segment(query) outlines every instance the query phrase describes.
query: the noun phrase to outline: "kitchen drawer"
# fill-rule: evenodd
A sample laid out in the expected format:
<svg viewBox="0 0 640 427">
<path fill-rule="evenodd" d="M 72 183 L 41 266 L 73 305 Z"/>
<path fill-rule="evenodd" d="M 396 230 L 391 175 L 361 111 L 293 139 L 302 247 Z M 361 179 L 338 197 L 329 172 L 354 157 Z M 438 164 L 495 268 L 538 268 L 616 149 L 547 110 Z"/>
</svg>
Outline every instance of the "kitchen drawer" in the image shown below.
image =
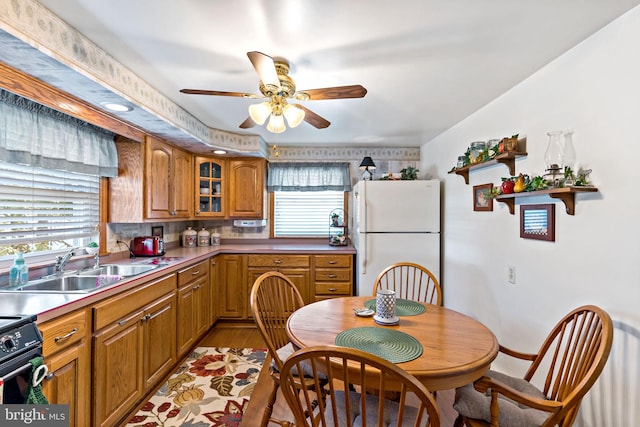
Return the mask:
<svg viewBox="0 0 640 427">
<path fill-rule="evenodd" d="M 345 268 L 350 268 L 352 261 L 352 255 L 314 255 L 315 265 L 316 268 L 332 268 L 336 267 Z"/>
<path fill-rule="evenodd" d="M 89 320 L 86 308 L 47 322 L 38 326 L 43 336 L 44 341 L 43 346 L 43 352 L 45 357 L 67 348 L 81 340 L 85 337 L 89 328 Z"/>
<path fill-rule="evenodd" d="M 94 332 L 99 330 L 125 317 L 142 308 L 146 305 L 169 293 L 176 291 L 176 277 L 173 273 L 164 277 L 144 284 L 139 287 L 117 295 L 106 300 L 98 303 L 93 306 L 93 322 Z"/>
<path fill-rule="evenodd" d="M 339 269 L 315 269 L 315 282 L 326 281 L 350 281 L 352 273 L 351 269 Z"/>
<path fill-rule="evenodd" d="M 309 267 L 310 263 L 310 257 L 307 255 L 249 255 L 248 260 L 248 267 L 273 267 L 277 268 L 282 267 Z"/>
<path fill-rule="evenodd" d="M 347 283 L 316 283 L 315 288 L 315 292 L 316 296 L 323 295 L 350 295 L 351 291 L 351 283 L 349 282 Z"/>
<path fill-rule="evenodd" d="M 186 268 L 178 272 L 178 287 L 181 287 L 186 284 L 201 277 L 205 276 L 208 272 L 209 262 L 206 260 Z"/>
</svg>

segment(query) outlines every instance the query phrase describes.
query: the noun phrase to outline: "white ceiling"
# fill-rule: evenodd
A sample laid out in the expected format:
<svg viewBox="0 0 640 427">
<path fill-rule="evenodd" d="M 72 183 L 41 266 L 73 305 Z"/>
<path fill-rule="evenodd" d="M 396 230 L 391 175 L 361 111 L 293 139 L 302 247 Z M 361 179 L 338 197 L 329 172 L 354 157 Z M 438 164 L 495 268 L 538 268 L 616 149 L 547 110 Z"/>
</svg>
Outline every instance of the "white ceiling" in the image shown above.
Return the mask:
<svg viewBox="0 0 640 427">
<path fill-rule="evenodd" d="M 258 78 L 245 53 L 255 50 L 288 59 L 292 65 L 290 74 L 299 90 L 355 84 L 362 84 L 369 92 L 361 99 L 309 101 L 302 104 L 332 122 L 329 128 L 319 130 L 306 123 L 278 135 L 270 133 L 262 126 L 252 128 L 249 133 L 259 133 L 265 142 L 286 145 L 321 144 L 416 147 L 449 128 L 506 91 L 637 4 L 640 0 L 414 0 L 316 0 L 180 0 L 39 0 L 47 7 L 147 82 L 209 127 L 237 133 L 246 133 L 237 126 L 246 119 L 248 106 L 257 101 L 240 98 L 180 94 L 179 89 L 186 88 L 258 93 Z"/>
</svg>

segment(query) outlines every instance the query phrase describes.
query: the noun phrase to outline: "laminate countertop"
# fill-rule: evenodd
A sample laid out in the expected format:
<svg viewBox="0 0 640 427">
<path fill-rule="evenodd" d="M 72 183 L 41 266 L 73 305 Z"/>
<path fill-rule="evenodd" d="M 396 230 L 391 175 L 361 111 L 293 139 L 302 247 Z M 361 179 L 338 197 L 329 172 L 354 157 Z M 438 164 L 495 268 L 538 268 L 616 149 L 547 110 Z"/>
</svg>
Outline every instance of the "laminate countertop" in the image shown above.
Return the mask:
<svg viewBox="0 0 640 427">
<path fill-rule="evenodd" d="M 284 240 L 269 239 L 239 240 L 223 240 L 221 245 L 190 248 L 177 247 L 168 249 L 164 255 L 159 257 L 139 257 L 131 259 L 123 258 L 117 260 L 107 259 L 102 263 L 136 264 L 158 263 L 162 266 L 144 274 L 138 275 L 91 293 L 31 293 L 22 291 L 8 292 L 0 292 L 0 314 L 12 315 L 17 314 L 37 315 L 37 322 L 40 323 L 89 305 L 152 280 L 177 272 L 193 263 L 205 260 L 219 254 L 267 254 L 274 253 L 311 254 L 356 254 L 355 248 L 351 245 L 343 246 L 330 246 L 324 239 L 322 242 L 291 239 Z"/>
</svg>

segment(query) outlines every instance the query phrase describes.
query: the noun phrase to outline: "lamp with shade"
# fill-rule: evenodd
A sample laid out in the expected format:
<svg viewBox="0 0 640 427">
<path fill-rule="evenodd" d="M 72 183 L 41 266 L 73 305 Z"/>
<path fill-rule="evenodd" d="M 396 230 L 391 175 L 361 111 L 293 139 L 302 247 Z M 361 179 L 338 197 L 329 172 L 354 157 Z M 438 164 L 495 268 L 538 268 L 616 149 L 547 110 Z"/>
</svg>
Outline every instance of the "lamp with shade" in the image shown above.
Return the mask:
<svg viewBox="0 0 640 427">
<path fill-rule="evenodd" d="M 371 157 L 367 156 L 365 157 L 364 157 L 359 167 L 361 171 L 362 170 L 363 170 L 362 177 L 363 180 L 373 180 L 373 174 L 372 170 L 375 170 L 376 166 Z"/>
</svg>

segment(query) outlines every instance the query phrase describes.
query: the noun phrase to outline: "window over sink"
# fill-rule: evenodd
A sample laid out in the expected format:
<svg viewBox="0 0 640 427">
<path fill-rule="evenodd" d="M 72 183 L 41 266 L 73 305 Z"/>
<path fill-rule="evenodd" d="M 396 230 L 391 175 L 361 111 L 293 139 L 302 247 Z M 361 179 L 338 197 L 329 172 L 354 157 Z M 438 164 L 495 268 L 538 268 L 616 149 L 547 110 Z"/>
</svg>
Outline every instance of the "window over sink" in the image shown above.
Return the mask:
<svg viewBox="0 0 640 427">
<path fill-rule="evenodd" d="M 61 171 L 4 162 L 0 161 L 0 261 L 5 257 L 13 258 L 14 252 L 32 253 L 37 252 L 42 253 L 82 246 L 88 243 L 98 233 L 100 176 Z"/>
</svg>

